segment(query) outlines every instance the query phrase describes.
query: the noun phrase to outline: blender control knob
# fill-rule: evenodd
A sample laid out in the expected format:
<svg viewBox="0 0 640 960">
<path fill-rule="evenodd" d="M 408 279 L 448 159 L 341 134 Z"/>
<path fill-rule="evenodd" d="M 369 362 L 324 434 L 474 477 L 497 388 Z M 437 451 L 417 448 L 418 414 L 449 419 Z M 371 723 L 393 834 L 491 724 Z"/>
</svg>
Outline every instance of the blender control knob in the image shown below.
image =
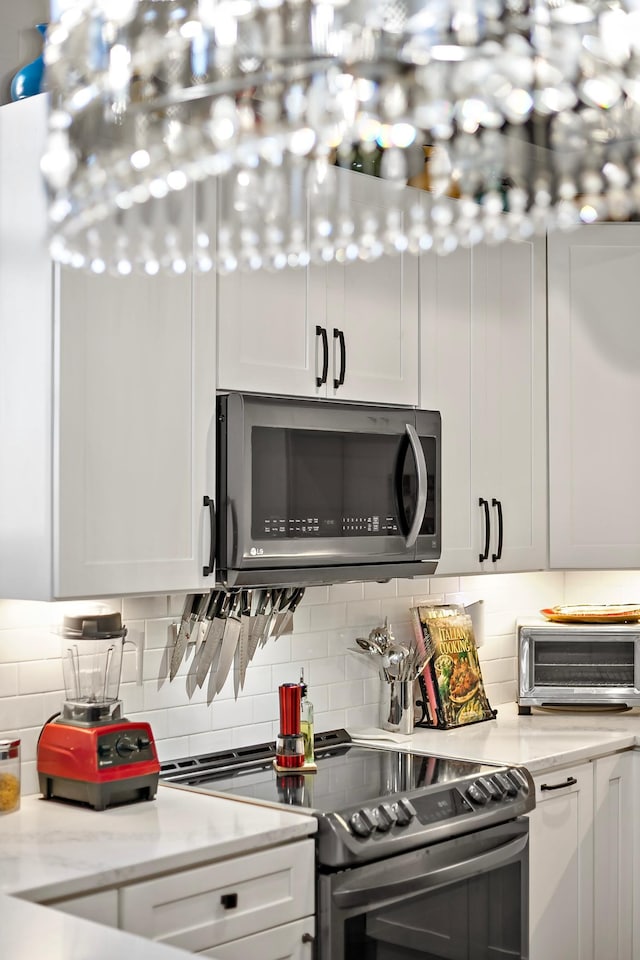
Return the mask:
<svg viewBox="0 0 640 960">
<path fill-rule="evenodd" d="M 148 736 L 144 735 L 140 735 L 137 740 L 138 749 L 142 750 L 146 749 L 150 747 L 150 740 Z"/>
<path fill-rule="evenodd" d="M 138 749 L 136 744 L 133 741 L 126 737 L 120 737 L 116 743 L 116 750 L 119 756 L 126 757 L 133 753 Z"/>
<path fill-rule="evenodd" d="M 97 751 L 99 756 L 103 758 L 111 756 L 111 745 L 108 743 L 98 743 Z"/>
</svg>

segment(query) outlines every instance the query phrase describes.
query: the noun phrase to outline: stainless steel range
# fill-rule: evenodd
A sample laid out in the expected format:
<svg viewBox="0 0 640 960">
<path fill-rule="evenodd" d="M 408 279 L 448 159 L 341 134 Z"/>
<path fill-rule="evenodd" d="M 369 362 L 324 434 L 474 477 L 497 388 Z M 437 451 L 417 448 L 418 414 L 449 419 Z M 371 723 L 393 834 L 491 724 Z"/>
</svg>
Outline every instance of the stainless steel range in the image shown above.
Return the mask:
<svg viewBox="0 0 640 960">
<path fill-rule="evenodd" d="M 317 853 L 318 871 L 318 960 L 405 960 L 447 958 L 528 957 L 528 820 L 522 816 L 534 807 L 535 795 L 530 773 L 522 767 L 501 767 L 356 744 L 344 730 L 316 735 L 317 773 L 278 775 L 272 766 L 276 748 L 271 743 L 163 763 L 161 780 L 205 792 L 243 797 L 260 803 L 286 805 L 318 817 Z"/>
</svg>

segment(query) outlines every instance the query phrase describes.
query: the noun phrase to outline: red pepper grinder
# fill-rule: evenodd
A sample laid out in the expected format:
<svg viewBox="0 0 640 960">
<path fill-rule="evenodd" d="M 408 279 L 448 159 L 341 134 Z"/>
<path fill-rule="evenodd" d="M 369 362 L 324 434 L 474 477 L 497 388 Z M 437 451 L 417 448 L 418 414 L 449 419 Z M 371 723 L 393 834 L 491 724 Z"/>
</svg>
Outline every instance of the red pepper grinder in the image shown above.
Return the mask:
<svg viewBox="0 0 640 960">
<path fill-rule="evenodd" d="M 280 726 L 280 732 L 276 741 L 276 765 L 282 768 L 293 769 L 302 767 L 305 759 L 304 750 L 304 739 L 300 730 L 300 716 L 301 688 L 299 684 L 291 683 L 286 683 L 279 686 Z"/>
</svg>

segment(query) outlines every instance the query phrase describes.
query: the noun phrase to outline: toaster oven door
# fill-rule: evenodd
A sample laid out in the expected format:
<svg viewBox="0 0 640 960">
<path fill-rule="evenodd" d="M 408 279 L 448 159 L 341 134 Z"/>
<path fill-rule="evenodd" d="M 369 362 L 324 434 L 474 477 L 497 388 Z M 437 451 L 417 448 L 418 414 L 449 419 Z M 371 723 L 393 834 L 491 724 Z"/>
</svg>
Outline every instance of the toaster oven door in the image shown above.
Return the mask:
<svg viewBox="0 0 640 960">
<path fill-rule="evenodd" d="M 635 705 L 640 704 L 640 626 L 561 626 L 519 629 L 519 705 L 601 704 L 605 703 Z"/>
</svg>

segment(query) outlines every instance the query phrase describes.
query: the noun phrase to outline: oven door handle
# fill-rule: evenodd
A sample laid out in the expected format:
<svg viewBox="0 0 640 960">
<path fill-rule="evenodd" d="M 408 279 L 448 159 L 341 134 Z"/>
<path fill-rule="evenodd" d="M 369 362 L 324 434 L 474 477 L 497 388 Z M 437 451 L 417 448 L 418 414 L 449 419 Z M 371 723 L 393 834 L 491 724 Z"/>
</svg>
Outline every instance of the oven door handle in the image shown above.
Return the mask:
<svg viewBox="0 0 640 960">
<path fill-rule="evenodd" d="M 475 857 L 423 872 L 418 872 L 409 876 L 405 873 L 400 880 L 381 885 L 377 876 L 370 885 L 359 884 L 356 888 L 334 891 L 333 898 L 335 905 L 341 908 L 372 906 L 383 901 L 387 901 L 468 879 L 473 876 L 496 869 L 513 860 L 526 848 L 529 835 L 525 834 L 498 846 Z"/>
<path fill-rule="evenodd" d="M 417 431 L 413 425 L 406 423 L 405 428 L 412 450 L 417 472 L 417 501 L 415 514 L 412 524 L 405 541 L 406 548 L 410 548 L 415 545 L 421 528 L 427 503 L 428 485 L 427 467 L 423 449 Z"/>
</svg>

